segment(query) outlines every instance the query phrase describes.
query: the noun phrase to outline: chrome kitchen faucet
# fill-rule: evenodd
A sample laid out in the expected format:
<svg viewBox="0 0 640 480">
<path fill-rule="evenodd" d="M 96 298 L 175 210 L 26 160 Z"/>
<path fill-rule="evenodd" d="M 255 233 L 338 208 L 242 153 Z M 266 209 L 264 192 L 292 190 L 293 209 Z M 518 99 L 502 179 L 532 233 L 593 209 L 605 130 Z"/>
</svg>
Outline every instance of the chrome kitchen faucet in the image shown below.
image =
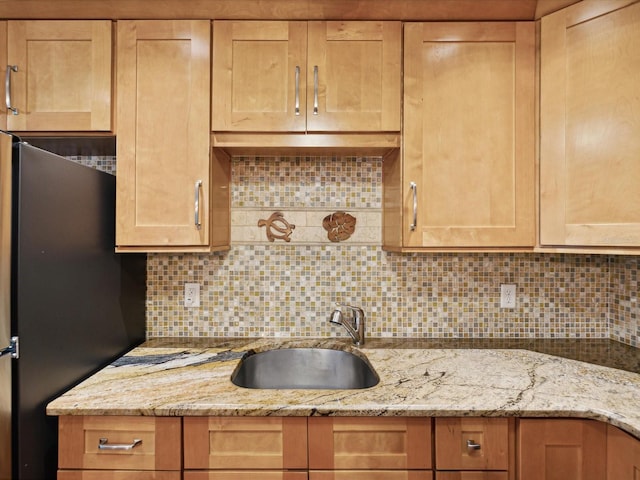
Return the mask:
<svg viewBox="0 0 640 480">
<path fill-rule="evenodd" d="M 337 308 L 331 314 L 329 320 L 332 323 L 342 325 L 347 331 L 352 338 L 356 346 L 362 346 L 365 342 L 365 315 L 363 310 L 359 307 L 357 307 L 336 303 Z M 348 309 L 348 313 L 346 316 L 342 309 Z"/>
</svg>

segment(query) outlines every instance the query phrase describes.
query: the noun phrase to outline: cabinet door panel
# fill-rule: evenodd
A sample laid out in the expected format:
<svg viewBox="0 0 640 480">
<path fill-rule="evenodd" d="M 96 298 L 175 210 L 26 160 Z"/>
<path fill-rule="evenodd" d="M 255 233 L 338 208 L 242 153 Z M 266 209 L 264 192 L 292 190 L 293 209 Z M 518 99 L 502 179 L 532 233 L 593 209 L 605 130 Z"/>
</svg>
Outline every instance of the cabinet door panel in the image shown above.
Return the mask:
<svg viewBox="0 0 640 480">
<path fill-rule="evenodd" d="M 111 127 L 112 43 L 111 37 L 112 22 L 105 21 L 8 21 L 8 41 L 7 64 L 17 66 L 17 71 L 11 73 L 11 102 L 18 111 L 17 115 L 8 115 L 7 128 L 16 131 L 72 131 L 95 130 L 109 131 Z"/>
<path fill-rule="evenodd" d="M 8 65 L 7 58 L 7 21 L 0 21 L 0 64 L 4 69 Z M 5 102 L 0 102 L 0 129 L 7 130 L 7 111 Z M 5 82 L 0 82 L 0 98 L 5 99 Z"/>
<path fill-rule="evenodd" d="M 178 417 L 64 416 L 59 418 L 59 441 L 58 466 L 63 469 L 139 470 L 181 470 L 181 421 Z M 128 450 L 103 450 L 99 449 L 100 439 L 106 439 L 108 444 L 131 445 L 135 439 L 141 440 L 140 444 Z"/>
<path fill-rule="evenodd" d="M 606 476 L 606 424 L 595 421 L 585 420 L 539 419 L 525 419 L 520 421 L 519 429 L 518 476 L 519 480 L 604 480 Z"/>
<path fill-rule="evenodd" d="M 510 438 L 513 438 L 515 425 L 514 419 L 498 418 L 436 418 L 435 423 L 436 467 L 440 470 L 508 470 L 510 455 Z M 469 442 L 480 447 L 469 446 Z"/>
<path fill-rule="evenodd" d="M 207 245 L 209 241 L 209 151 L 210 39 L 210 23 L 206 21 L 119 21 L 118 25 L 117 188 L 117 224 L 116 241 L 118 246 L 190 246 Z M 199 216 L 200 226 L 196 225 L 196 216 Z"/>
<path fill-rule="evenodd" d="M 318 470 L 349 469 L 431 469 L 431 426 L 429 418 L 341 418 L 318 417 L 309 419 L 309 468 Z"/>
<path fill-rule="evenodd" d="M 182 480 L 181 472 L 177 471 L 173 472 L 169 471 L 140 471 L 132 470 L 128 471 L 106 470 L 60 470 L 57 474 L 57 480 Z"/>
<path fill-rule="evenodd" d="M 307 472 L 294 472 L 290 471 L 284 472 L 262 471 L 200 471 L 196 472 L 186 471 L 184 474 L 184 480 L 307 480 L 308 476 Z"/>
<path fill-rule="evenodd" d="M 640 98 L 637 93 L 640 68 L 640 2 L 624 7 L 625 2 L 617 2 L 615 8 L 603 1 L 568 8 L 543 18 L 541 26 L 541 75 L 540 232 L 542 245 L 605 246 L 640 246 L 640 163 L 637 158 L 640 147 Z"/>
<path fill-rule="evenodd" d="M 352 470 L 340 470 L 336 471 L 309 471 L 309 480 L 432 480 L 433 476 L 432 472 L 426 470 L 422 471 L 418 470 L 406 471 L 378 470 L 364 470 L 360 471 Z"/>
<path fill-rule="evenodd" d="M 607 479 L 612 480 L 636 480 L 640 479 L 640 441 L 615 427 L 607 425 Z"/>
<path fill-rule="evenodd" d="M 509 480 L 508 473 L 506 472 L 436 472 L 436 480 Z"/>
<path fill-rule="evenodd" d="M 184 465 L 185 469 L 217 469 L 221 470 L 240 469 L 307 469 L 307 449 L 306 418 L 280 417 L 259 418 L 245 417 L 184 417 Z"/>
<path fill-rule="evenodd" d="M 305 131 L 305 118 L 307 26 L 305 22 L 267 21 L 214 21 L 213 44 L 212 130 L 220 131 Z M 299 109 L 296 115 L 296 98 Z M 296 70 L 299 76 L 296 83 Z"/>
<path fill-rule="evenodd" d="M 307 67 L 307 130 L 312 131 L 400 131 L 401 79 L 401 23 L 397 22 L 330 21 L 326 22 L 309 22 L 309 49 Z M 315 67 L 317 67 L 317 96 L 315 85 Z M 317 111 L 314 101 L 317 97 Z"/>
<path fill-rule="evenodd" d="M 534 24 L 526 23 L 429 23 L 405 25 L 404 74 L 404 211 L 404 247 L 527 247 L 535 244 L 534 171 L 534 69 L 535 63 Z M 409 182 L 415 182 L 417 189 L 417 227 L 410 229 L 414 208 L 413 191 L 409 189 Z"/>
</svg>

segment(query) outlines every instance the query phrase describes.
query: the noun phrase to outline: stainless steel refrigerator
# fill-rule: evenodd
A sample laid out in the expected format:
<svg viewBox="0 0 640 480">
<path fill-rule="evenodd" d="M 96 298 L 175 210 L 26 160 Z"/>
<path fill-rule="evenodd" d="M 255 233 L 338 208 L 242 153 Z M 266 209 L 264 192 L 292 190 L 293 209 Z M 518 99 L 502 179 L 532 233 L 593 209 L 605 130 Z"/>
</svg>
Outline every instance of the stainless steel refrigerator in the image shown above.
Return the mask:
<svg viewBox="0 0 640 480">
<path fill-rule="evenodd" d="M 17 137 L 1 132 L 0 139 L 0 352 L 0 479 L 29 480 L 55 479 L 57 460 L 57 418 L 45 416 L 45 407 L 49 401 L 144 340 L 145 256 L 115 254 L 115 177 L 26 144 Z"/>
</svg>

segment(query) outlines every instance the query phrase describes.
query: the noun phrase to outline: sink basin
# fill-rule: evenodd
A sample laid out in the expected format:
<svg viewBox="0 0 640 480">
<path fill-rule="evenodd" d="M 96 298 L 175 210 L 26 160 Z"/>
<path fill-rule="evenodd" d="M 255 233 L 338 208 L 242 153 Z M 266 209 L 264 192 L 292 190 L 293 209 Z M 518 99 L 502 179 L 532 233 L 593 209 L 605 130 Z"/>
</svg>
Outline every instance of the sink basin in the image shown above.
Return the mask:
<svg viewBox="0 0 640 480">
<path fill-rule="evenodd" d="M 235 385 L 246 388 L 265 389 L 362 389 L 374 386 L 379 383 L 379 377 L 367 361 L 359 356 L 346 351 L 323 348 L 285 348 L 247 354 L 240 362 L 231 376 L 231 380 Z"/>
</svg>

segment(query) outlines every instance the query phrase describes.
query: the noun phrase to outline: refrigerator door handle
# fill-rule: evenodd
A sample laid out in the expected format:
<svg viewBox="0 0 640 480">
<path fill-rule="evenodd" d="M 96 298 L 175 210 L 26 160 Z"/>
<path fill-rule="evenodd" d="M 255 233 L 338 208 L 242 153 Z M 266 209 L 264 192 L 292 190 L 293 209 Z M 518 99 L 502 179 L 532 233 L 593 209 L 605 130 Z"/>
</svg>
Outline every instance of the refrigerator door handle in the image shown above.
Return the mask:
<svg viewBox="0 0 640 480">
<path fill-rule="evenodd" d="M 0 350 L 0 357 L 11 354 L 11 358 L 18 359 L 19 357 L 19 338 L 16 336 L 10 338 L 10 345 Z"/>
</svg>

